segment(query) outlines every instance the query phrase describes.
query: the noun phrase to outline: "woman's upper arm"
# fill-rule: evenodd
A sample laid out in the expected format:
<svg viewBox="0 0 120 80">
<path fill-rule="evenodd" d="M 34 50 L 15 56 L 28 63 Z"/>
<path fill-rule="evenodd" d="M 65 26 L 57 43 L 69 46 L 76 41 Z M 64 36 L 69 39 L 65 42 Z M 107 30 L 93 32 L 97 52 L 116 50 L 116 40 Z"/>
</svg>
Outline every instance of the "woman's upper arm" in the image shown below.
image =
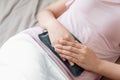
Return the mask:
<svg viewBox="0 0 120 80">
<path fill-rule="evenodd" d="M 66 4 L 67 1 L 70 1 L 68 0 L 57 0 L 57 1 L 45 8 L 45 10 L 48 10 L 53 13 L 56 18 L 60 16 L 64 11 L 66 11 L 67 8 L 65 4 Z"/>
</svg>

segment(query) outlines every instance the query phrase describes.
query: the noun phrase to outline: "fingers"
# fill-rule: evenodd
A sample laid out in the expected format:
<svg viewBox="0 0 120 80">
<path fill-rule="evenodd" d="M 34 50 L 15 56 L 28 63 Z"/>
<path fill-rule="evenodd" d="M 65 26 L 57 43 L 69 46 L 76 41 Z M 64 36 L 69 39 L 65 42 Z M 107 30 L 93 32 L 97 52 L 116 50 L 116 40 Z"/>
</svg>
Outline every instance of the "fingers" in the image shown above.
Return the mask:
<svg viewBox="0 0 120 80">
<path fill-rule="evenodd" d="M 63 40 L 71 41 L 74 41 L 74 38 L 72 36 L 66 35 L 60 40 L 64 39 Z"/>
<path fill-rule="evenodd" d="M 56 48 L 55 50 L 59 53 L 61 53 L 59 55 L 63 54 L 69 56 L 76 58 L 77 56 L 77 54 L 73 53 L 70 51 L 60 49 Z"/>
<path fill-rule="evenodd" d="M 68 60 L 69 64 L 72 66 L 74 66 L 74 63 Z"/>
<path fill-rule="evenodd" d="M 68 45 L 73 47 L 80 48 L 82 47 L 82 45 L 76 41 L 73 41 L 73 42 L 62 39 L 58 41 L 59 44 L 64 45 Z"/>
<path fill-rule="evenodd" d="M 67 52 L 69 51 L 58 49 L 56 47 L 56 51 L 60 54 L 64 54 L 69 55 L 72 53 Z M 74 63 L 70 61 L 68 61 L 71 66 L 74 66 Z M 61 56 L 64 61 L 65 61 L 65 58 Z"/>
<path fill-rule="evenodd" d="M 62 54 L 61 51 L 59 51 L 55 50 L 60 54 Z M 61 57 L 63 61 L 66 61 L 66 59 Z"/>
<path fill-rule="evenodd" d="M 55 50 L 56 48 L 59 49 L 69 51 L 77 54 L 79 51 L 79 49 L 71 46 L 66 46 L 57 44 L 56 46 L 55 44 Z"/>
<path fill-rule="evenodd" d="M 78 59 L 77 59 L 73 57 L 62 54 L 60 54 L 60 56 L 72 62 L 75 62 L 77 64 L 78 63 Z"/>
<path fill-rule="evenodd" d="M 77 59 L 78 59 L 78 55 L 80 53 L 80 49 L 82 49 L 84 47 L 79 42 L 76 41 L 69 41 L 69 40 L 60 39 L 57 44 L 54 46 L 55 47 L 55 49 L 58 53 L 61 53 L 59 54 L 62 58 L 67 59 L 70 64 L 72 66 L 74 65 L 74 63 L 77 63 L 78 60 Z M 74 61 L 72 62 L 72 61 Z M 75 62 L 73 63 L 73 62 Z"/>
</svg>

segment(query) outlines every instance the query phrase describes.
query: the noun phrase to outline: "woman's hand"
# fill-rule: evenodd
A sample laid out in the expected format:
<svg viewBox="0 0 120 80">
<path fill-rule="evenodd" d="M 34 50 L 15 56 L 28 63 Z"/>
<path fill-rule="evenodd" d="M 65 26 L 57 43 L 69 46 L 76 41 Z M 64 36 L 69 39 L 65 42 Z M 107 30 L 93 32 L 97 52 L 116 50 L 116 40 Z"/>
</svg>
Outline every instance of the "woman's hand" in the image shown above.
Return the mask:
<svg viewBox="0 0 120 80">
<path fill-rule="evenodd" d="M 58 27 L 54 26 L 56 27 L 52 27 L 46 30 L 48 30 L 48 35 L 49 33 L 50 40 L 53 46 L 56 44 L 57 44 L 58 40 L 62 39 L 60 38 L 65 38 L 66 40 L 70 40 L 72 43 L 74 40 L 74 39 L 68 30 L 67 31 L 64 27 L 60 26 L 62 27 Z"/>
<path fill-rule="evenodd" d="M 60 54 L 61 52 L 60 56 L 68 60 L 73 62 L 87 70 L 92 71 L 97 70 L 98 66 L 100 62 L 100 59 L 98 59 L 92 50 L 87 47 L 83 45 L 82 45 L 76 41 L 74 42 L 69 41 L 65 40 L 63 40 L 63 39 L 59 41 L 59 44 L 55 45 L 56 52 L 57 50 Z"/>
<path fill-rule="evenodd" d="M 55 45 L 53 44 L 57 44 L 56 43 L 60 38 L 67 37 L 68 40 L 69 38 L 72 42 L 74 40 L 70 33 L 69 34 L 69 30 L 68 32 L 66 28 L 65 30 L 64 24 L 63 26 L 57 19 L 60 15 L 64 13 L 64 12 L 69 8 L 65 5 L 67 1 L 70 1 L 68 0 L 59 0 L 54 3 L 45 8 L 44 10 L 39 13 L 38 17 L 38 21 L 41 27 L 47 30 L 50 38 L 50 40 L 53 46 Z"/>
<path fill-rule="evenodd" d="M 53 27 L 55 28 L 48 29 L 48 31 L 51 43 L 53 46 L 54 48 L 54 45 L 58 44 L 58 41 L 62 38 L 63 38 L 72 42 L 74 42 L 74 38 L 72 36 L 65 28 L 61 27 Z M 70 60 L 69 62 L 72 67 L 74 64 L 74 62 L 73 64 Z M 63 60 L 65 61 L 64 57 Z M 58 51 L 57 53 L 59 53 Z"/>
</svg>

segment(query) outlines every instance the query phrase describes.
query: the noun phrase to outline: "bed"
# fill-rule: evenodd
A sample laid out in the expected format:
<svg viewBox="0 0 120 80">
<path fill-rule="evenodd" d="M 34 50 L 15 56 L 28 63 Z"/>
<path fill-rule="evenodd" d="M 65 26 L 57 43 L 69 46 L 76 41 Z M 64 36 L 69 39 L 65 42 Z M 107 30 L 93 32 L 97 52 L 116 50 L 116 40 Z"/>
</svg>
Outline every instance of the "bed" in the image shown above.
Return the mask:
<svg viewBox="0 0 120 80">
<path fill-rule="evenodd" d="M 0 0 L 0 48 L 2 44 L 9 38 L 17 33 L 19 33 L 19 32 L 31 27 L 34 26 L 38 25 L 38 21 L 37 21 L 36 17 L 38 13 L 39 12 L 46 6 L 51 3 L 57 0 Z M 101 80 L 108 80 L 110 79 L 104 78 Z"/>
<path fill-rule="evenodd" d="M 44 8 L 46 6 L 56 0 L 0 0 L 0 46 L 10 37 L 23 30 L 33 26 L 38 25 L 38 23 L 36 17 L 36 16 L 40 10 Z"/>
</svg>

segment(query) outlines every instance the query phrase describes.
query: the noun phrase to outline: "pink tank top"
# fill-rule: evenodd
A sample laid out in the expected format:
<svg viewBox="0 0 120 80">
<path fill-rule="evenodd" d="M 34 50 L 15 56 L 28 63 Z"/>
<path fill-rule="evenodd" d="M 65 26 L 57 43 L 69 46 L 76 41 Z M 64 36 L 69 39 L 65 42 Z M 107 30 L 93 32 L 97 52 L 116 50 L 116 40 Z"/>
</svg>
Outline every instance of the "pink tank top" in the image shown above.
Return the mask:
<svg viewBox="0 0 120 80">
<path fill-rule="evenodd" d="M 120 53 L 120 22 L 119 24 L 120 18 L 120 1 L 118 0 L 72 0 L 65 4 L 68 8 L 68 10 L 61 15 L 58 19 L 58 21 L 62 24 L 72 33 L 85 45 L 94 50 L 94 51 L 99 58 L 113 62 L 115 62 L 118 57 L 119 57 Z M 47 48 L 42 45 L 42 44 L 36 35 L 40 34 L 43 30 L 41 28 L 41 31 L 37 28 L 33 29 L 31 29 L 27 31 L 25 31 L 25 33 L 30 34 L 37 43 L 47 51 L 48 55 L 53 59 L 67 76 L 68 76 L 69 80 L 99 80 L 101 76 L 97 74 L 91 72 L 85 71 L 78 77 L 74 77 L 64 65 L 57 57 L 51 54 L 51 51 L 47 50 Z"/>
<path fill-rule="evenodd" d="M 113 62 L 115 62 L 118 57 L 119 57 L 120 53 L 120 0 L 71 0 L 66 4 L 68 8 L 68 10 L 59 17 L 58 20 L 61 23 L 72 33 L 85 45 L 87 45 L 89 48 L 93 49 L 96 54 L 99 58 Z M 79 78 L 79 80 L 98 80 L 100 76 L 96 74 L 91 72 L 85 71 Z"/>
</svg>

